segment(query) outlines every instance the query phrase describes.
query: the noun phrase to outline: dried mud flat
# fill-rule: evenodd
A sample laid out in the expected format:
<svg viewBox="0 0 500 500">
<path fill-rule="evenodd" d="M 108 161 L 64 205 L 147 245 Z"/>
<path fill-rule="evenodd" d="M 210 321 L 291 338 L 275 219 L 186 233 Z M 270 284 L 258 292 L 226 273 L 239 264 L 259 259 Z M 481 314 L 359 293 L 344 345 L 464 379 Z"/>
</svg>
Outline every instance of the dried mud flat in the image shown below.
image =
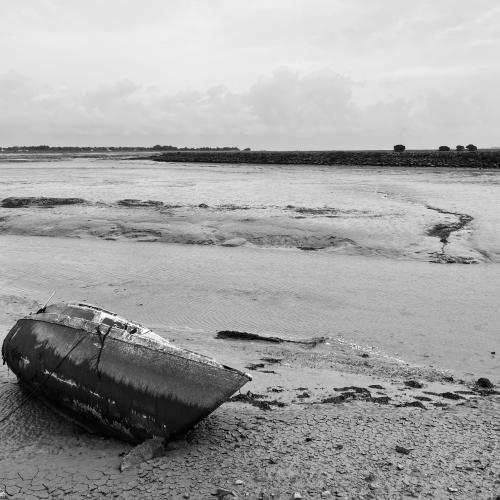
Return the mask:
<svg viewBox="0 0 500 500">
<path fill-rule="evenodd" d="M 281 499 L 302 498 L 462 498 L 495 499 L 500 491 L 499 432 L 498 416 L 500 397 L 496 390 L 480 388 L 438 370 L 414 366 L 334 340 L 321 339 L 311 342 L 265 342 L 261 337 L 232 339 L 225 335 L 214 335 L 203 340 L 202 350 L 218 350 L 222 357 L 248 369 L 255 380 L 187 434 L 169 445 L 164 456 L 148 460 L 122 472 L 119 468 L 122 456 L 133 448 L 124 443 L 87 434 L 32 399 L 14 416 L 1 423 L 0 494 L 9 498 L 187 498 L 198 499 L 221 498 Z M 0 419 L 22 399 L 23 395 L 13 376 L 3 366 L 0 372 Z M 2 301 L 10 316 L 19 309 L 36 305 L 21 297 L 10 296 Z M 2 324 L 8 320 L 3 312 Z"/>
<path fill-rule="evenodd" d="M 126 445 L 80 434 L 52 417 L 54 424 L 40 428 L 29 444 L 20 449 L 5 445 L 1 462 L 0 484 L 8 496 L 15 498 L 216 498 L 221 489 L 230 491 L 226 498 L 403 498 L 495 498 L 498 491 L 498 450 L 495 436 L 497 432 L 498 401 L 482 400 L 476 403 L 427 411 L 415 408 L 391 408 L 363 402 L 330 406 L 300 407 L 296 405 L 267 412 L 237 403 L 228 403 L 196 428 L 186 441 L 178 442 L 165 457 L 151 460 L 121 473 L 118 469 L 121 453 L 129 451 Z"/>
</svg>

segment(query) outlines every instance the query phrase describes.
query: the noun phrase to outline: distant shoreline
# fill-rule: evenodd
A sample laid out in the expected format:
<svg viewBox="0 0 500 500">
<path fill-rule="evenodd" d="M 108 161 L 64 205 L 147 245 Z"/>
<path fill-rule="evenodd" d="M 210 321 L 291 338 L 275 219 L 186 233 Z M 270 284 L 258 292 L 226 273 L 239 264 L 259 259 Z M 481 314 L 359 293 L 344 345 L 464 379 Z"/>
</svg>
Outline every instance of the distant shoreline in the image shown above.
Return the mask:
<svg viewBox="0 0 500 500">
<path fill-rule="evenodd" d="M 390 151 L 223 151 L 175 151 L 153 156 L 149 159 L 160 162 L 228 163 L 265 164 L 335 165 L 357 165 L 395 167 L 441 167 L 464 168 L 479 168 L 496 169 L 500 168 L 500 150 L 491 151 L 461 152 L 452 151 L 448 152 L 432 151 L 406 151 L 402 153 L 397 153 Z"/>
<path fill-rule="evenodd" d="M 349 166 L 358 166 L 408 168 L 458 168 L 481 169 L 500 169 L 500 150 L 456 151 L 416 150 L 407 150 L 401 153 L 390 150 L 351 150 L 347 151 L 335 150 L 305 151 L 233 150 L 217 148 L 210 150 L 201 149 L 156 150 L 152 148 L 123 148 L 110 149 L 102 148 L 50 148 L 46 150 L 28 149 L 14 151 L 0 150 L 0 161 L 14 161 L 18 162 L 35 161 L 51 161 L 68 158 L 116 158 L 132 160 L 142 160 L 147 159 L 159 162 L 203 163 L 298 165 Z"/>
</svg>

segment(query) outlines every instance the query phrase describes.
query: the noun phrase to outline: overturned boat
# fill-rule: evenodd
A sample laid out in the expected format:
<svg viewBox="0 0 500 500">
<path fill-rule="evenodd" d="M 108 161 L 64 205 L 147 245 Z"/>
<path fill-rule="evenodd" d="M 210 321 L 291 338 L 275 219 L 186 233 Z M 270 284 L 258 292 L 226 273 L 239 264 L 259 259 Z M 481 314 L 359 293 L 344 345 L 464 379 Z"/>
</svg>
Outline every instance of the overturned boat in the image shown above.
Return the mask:
<svg viewBox="0 0 500 500">
<path fill-rule="evenodd" d="M 171 437 L 181 433 L 212 412 L 252 378 L 248 375 L 235 369 L 222 365 L 213 359 L 178 347 L 144 327 L 119 317 L 115 314 L 92 305 L 80 303 L 61 303 L 48 306 L 17 321 L 6 337 L 2 347 L 2 358 L 28 391 L 89 430 L 131 442 L 139 442 L 154 436 Z"/>
</svg>

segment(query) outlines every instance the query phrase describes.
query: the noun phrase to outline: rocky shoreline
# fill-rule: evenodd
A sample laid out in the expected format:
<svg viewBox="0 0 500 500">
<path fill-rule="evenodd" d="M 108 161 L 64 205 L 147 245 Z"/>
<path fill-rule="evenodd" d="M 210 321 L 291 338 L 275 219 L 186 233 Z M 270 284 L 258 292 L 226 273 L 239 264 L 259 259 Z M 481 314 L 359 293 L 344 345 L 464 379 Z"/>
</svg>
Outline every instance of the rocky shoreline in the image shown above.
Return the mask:
<svg viewBox="0 0 500 500">
<path fill-rule="evenodd" d="M 275 164 L 321 165 L 372 166 L 399 167 L 440 167 L 494 169 L 500 168 L 500 150 L 488 150 L 486 151 L 467 152 L 445 151 L 407 151 L 400 153 L 389 151 L 237 151 L 169 152 L 153 156 L 149 159 L 160 162 L 228 163 Z"/>
</svg>

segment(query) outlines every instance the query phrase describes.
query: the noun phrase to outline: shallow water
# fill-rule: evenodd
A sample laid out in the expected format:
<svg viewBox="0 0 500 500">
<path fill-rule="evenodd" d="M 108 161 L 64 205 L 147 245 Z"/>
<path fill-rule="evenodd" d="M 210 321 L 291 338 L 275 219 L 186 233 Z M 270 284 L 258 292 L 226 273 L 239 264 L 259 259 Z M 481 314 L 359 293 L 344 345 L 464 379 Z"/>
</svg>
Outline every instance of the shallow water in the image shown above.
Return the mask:
<svg viewBox="0 0 500 500">
<path fill-rule="evenodd" d="M 284 206 L 288 204 L 310 207 L 332 206 L 360 210 L 383 206 L 391 208 L 400 204 L 427 204 L 448 200 L 445 208 L 460 211 L 461 203 L 473 204 L 479 211 L 488 200 L 483 198 L 486 194 L 500 189 L 500 172 L 456 169 L 353 167 L 336 167 L 305 165 L 191 164 L 154 162 L 149 160 L 129 160 L 121 158 L 100 159 L 82 158 L 66 159 L 48 161 L 20 163 L 12 161 L 0 161 L 0 197 L 15 196 L 81 196 L 92 201 L 108 201 L 126 198 L 153 199 L 176 204 L 231 204 L 256 206 Z M 476 197 L 480 190 L 483 197 Z"/>
</svg>

